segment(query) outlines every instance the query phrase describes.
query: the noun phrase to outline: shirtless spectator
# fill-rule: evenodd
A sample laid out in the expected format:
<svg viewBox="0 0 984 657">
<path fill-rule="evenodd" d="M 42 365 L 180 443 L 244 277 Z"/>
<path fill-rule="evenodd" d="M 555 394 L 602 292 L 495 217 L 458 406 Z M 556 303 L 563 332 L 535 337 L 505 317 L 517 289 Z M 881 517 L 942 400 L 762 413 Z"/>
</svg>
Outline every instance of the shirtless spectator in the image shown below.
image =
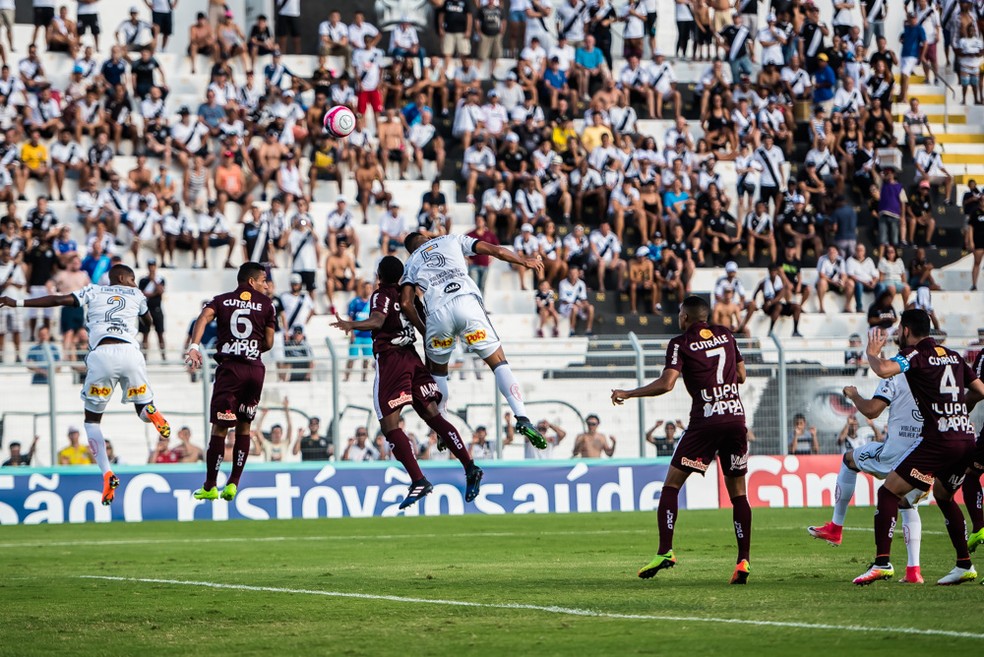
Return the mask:
<svg viewBox="0 0 984 657">
<path fill-rule="evenodd" d="M 288 150 L 286 146 L 278 141 L 278 134 L 276 130 L 270 128 L 264 135 L 263 142 L 252 152 L 253 165 L 261 187 L 261 200 L 265 201 L 267 197 L 267 187 L 270 182 L 274 181 L 282 159 Z"/>
<path fill-rule="evenodd" d="M 355 292 L 358 282 L 354 258 L 345 249 L 344 242 L 336 242 L 334 249 L 328 255 L 325 266 L 326 276 L 325 289 L 327 301 L 331 309 L 335 309 L 334 298 L 334 293 L 339 291 L 348 292 Z"/>
<path fill-rule="evenodd" d="M 385 188 L 385 174 L 374 153 L 369 151 L 355 173 L 355 178 L 358 191 L 358 202 L 363 214 L 363 224 L 368 223 L 368 210 L 370 203 L 380 205 L 387 205 L 391 197 Z"/>
<path fill-rule="evenodd" d="M 377 127 L 380 146 L 380 157 L 383 162 L 398 163 L 400 179 L 405 179 L 406 173 L 410 160 L 410 149 L 405 139 L 402 121 L 396 109 L 392 107 L 386 110 L 385 121 L 380 121 Z"/>
<path fill-rule="evenodd" d="M 722 296 L 715 304 L 712 314 L 711 324 L 721 325 L 730 329 L 733 334 L 749 338 L 750 332 L 742 318 L 742 306 L 734 301 L 734 292 L 730 289 L 724 289 Z"/>
<path fill-rule="evenodd" d="M 638 314 L 637 300 L 640 294 L 650 293 L 652 312 L 656 313 L 656 295 L 654 291 L 654 268 L 653 263 L 649 258 L 650 249 L 644 245 L 637 248 L 633 257 L 628 263 L 628 288 L 630 303 L 630 310 L 632 314 Z"/>
<path fill-rule="evenodd" d="M 85 314 L 83 307 L 68 306 L 62 308 L 60 322 L 63 344 L 62 350 L 67 360 L 73 360 L 76 354 L 75 344 L 78 332 L 84 330 Z M 81 269 L 81 259 L 79 255 L 75 255 L 68 260 L 66 268 L 55 275 L 52 280 L 55 293 L 62 295 L 69 294 L 81 289 L 91 283 L 88 273 Z"/>
<path fill-rule="evenodd" d="M 216 53 L 217 45 L 216 37 L 211 25 L 208 21 L 206 14 L 202 12 L 197 12 L 196 21 L 189 29 L 189 42 L 188 51 L 191 61 L 191 73 L 196 74 L 196 65 L 197 55 L 211 56 Z"/>
<path fill-rule="evenodd" d="M 614 436 L 608 437 L 597 431 L 600 421 L 598 415 L 592 414 L 586 417 L 587 432 L 577 435 L 573 449 L 572 457 L 591 458 L 599 458 L 604 454 L 610 457 L 614 454 L 616 443 Z"/>
</svg>

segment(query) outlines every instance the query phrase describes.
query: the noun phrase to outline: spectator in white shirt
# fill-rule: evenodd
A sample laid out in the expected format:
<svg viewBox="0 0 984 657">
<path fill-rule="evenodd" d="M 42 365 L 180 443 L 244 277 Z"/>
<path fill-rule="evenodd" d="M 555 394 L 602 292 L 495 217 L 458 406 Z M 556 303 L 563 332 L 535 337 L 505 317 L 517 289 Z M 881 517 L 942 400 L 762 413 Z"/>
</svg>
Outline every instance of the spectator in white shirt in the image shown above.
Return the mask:
<svg viewBox="0 0 984 657">
<path fill-rule="evenodd" d="M 821 314 L 825 312 L 823 305 L 825 296 L 828 291 L 832 291 L 845 295 L 845 312 L 850 312 L 850 302 L 854 292 L 855 280 L 847 274 L 847 265 L 836 246 L 830 245 L 826 254 L 820 257 L 817 264 L 817 279 L 816 286 L 819 310 Z"/>
<path fill-rule="evenodd" d="M 570 319 L 570 336 L 574 337 L 578 320 L 581 319 L 586 320 L 585 336 L 591 336 L 595 311 L 593 306 L 588 300 L 586 284 L 581 280 L 581 270 L 577 267 L 571 267 L 566 278 L 560 281 L 558 288 L 558 312 L 562 316 Z"/>
<path fill-rule="evenodd" d="M 606 221 L 601 223 L 599 228 L 590 234 L 589 241 L 591 248 L 591 255 L 589 261 L 589 267 L 595 267 L 597 272 L 597 289 L 600 293 L 605 291 L 605 273 L 610 270 L 616 273 L 616 291 L 620 291 L 623 285 L 627 264 L 620 256 L 622 248 L 621 241 L 616 234 L 612 232 L 610 224 Z"/>
<path fill-rule="evenodd" d="M 328 20 L 322 22 L 319 26 L 319 54 L 323 56 L 335 56 L 342 57 L 344 61 L 344 70 L 349 70 L 351 63 L 352 51 L 349 41 L 349 29 L 341 20 L 341 14 L 337 11 L 331 11 Z"/>
<path fill-rule="evenodd" d="M 880 278 L 878 270 L 872 259 L 866 255 L 866 247 L 862 244 L 856 244 L 854 255 L 847 260 L 846 273 L 854 282 L 855 311 L 863 312 L 863 292 L 874 292 Z"/>
<path fill-rule="evenodd" d="M 417 228 L 417 223 L 401 214 L 399 203 L 392 199 L 389 203 L 389 211 L 380 220 L 380 245 L 384 255 L 393 255 L 402 249 L 406 236 Z"/>
<path fill-rule="evenodd" d="M 474 204 L 475 200 L 474 193 L 477 186 L 480 182 L 484 188 L 491 183 L 496 167 L 496 158 L 494 153 L 486 144 L 484 135 L 478 135 L 464 153 L 461 172 L 466 181 L 466 192 L 467 202 Z"/>
<path fill-rule="evenodd" d="M 528 223 L 524 223 L 521 228 L 520 234 L 516 236 L 513 245 L 513 249 L 518 255 L 528 257 L 535 257 L 539 252 L 539 242 L 534 233 L 534 228 L 532 224 Z M 526 282 L 525 278 L 526 268 L 518 265 L 510 265 L 518 274 L 521 290 L 527 290 Z"/>
</svg>

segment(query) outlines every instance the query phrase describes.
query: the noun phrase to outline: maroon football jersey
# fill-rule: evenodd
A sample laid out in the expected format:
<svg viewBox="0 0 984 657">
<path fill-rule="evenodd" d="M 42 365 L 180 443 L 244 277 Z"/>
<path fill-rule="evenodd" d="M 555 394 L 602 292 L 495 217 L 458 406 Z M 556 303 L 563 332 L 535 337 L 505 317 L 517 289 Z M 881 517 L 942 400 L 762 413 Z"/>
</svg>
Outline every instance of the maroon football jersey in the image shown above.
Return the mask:
<svg viewBox="0 0 984 657">
<path fill-rule="evenodd" d="M 684 383 L 693 401 L 688 429 L 696 429 L 723 424 L 744 423 L 745 412 L 739 394 L 737 366 L 743 359 L 732 333 L 726 327 L 699 322 L 691 326 L 683 334 L 672 339 L 667 347 L 666 358 L 666 368 L 681 372 Z"/>
<path fill-rule="evenodd" d="M 411 324 L 404 315 L 400 307 L 400 288 L 394 285 L 381 285 L 374 292 L 370 300 L 370 314 L 378 312 L 383 313 L 385 317 L 383 324 L 379 329 L 372 331 L 373 351 L 376 355 L 389 350 L 407 347 L 412 349 L 415 338 L 415 330 Z"/>
<path fill-rule="evenodd" d="M 974 439 L 974 428 L 970 419 L 966 403 L 966 387 L 978 377 L 962 357 L 954 351 L 939 345 L 931 338 L 927 337 L 914 346 L 903 348 L 892 360 L 898 363 L 905 376 L 923 419 L 923 438 L 927 440 Z"/>
<path fill-rule="evenodd" d="M 248 284 L 244 283 L 231 292 L 219 295 L 204 305 L 215 312 L 217 325 L 216 353 L 215 357 L 218 362 L 228 359 L 262 365 L 261 356 L 266 329 L 275 327 L 275 312 L 273 303 L 269 297 L 252 289 Z"/>
</svg>

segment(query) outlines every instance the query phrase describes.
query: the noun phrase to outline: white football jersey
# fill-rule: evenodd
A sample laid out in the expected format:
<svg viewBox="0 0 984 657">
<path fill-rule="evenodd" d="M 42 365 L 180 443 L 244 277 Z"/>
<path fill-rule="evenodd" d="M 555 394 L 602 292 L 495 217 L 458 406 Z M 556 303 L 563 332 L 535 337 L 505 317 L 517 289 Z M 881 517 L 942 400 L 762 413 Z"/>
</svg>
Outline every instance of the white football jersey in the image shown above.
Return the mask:
<svg viewBox="0 0 984 657">
<path fill-rule="evenodd" d="M 89 335 L 89 348 L 94 349 L 104 338 L 112 338 L 139 346 L 137 338 L 138 328 L 138 317 L 148 312 L 146 297 L 140 290 L 134 287 L 103 285 L 89 285 L 73 293 L 85 309 L 86 325 Z"/>
<path fill-rule="evenodd" d="M 474 246 L 478 240 L 463 234 L 448 234 L 427 241 L 414 252 L 407 260 L 401 284 L 413 284 L 424 292 L 423 303 L 428 316 L 455 298 L 465 295 L 473 295 L 481 299 L 481 292 L 468 274 L 466 257 L 475 255 Z"/>
<path fill-rule="evenodd" d="M 889 403 L 889 415 L 887 428 L 886 443 L 890 443 L 892 452 L 900 454 L 908 450 L 914 441 L 920 437 L 922 432 L 923 419 L 919 411 L 904 374 L 899 374 L 887 379 L 882 379 L 873 396 Z"/>
</svg>

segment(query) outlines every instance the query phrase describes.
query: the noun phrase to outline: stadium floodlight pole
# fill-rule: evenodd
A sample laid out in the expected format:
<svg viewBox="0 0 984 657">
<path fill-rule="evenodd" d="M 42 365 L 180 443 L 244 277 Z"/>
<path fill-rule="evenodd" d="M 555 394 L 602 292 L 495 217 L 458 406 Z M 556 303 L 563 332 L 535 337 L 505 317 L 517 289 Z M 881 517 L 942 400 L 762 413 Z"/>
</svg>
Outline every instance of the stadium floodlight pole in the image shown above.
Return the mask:
<svg viewBox="0 0 984 657">
<path fill-rule="evenodd" d="M 779 396 L 779 422 L 778 422 L 780 433 L 779 439 L 783 455 L 788 455 L 788 448 L 787 437 L 789 434 L 789 428 L 787 425 L 787 415 L 788 411 L 787 402 L 787 376 L 786 355 L 782 343 L 774 332 L 771 337 L 778 351 L 778 374 Z"/>
<path fill-rule="evenodd" d="M 341 459 L 342 452 L 339 428 L 340 417 L 339 414 L 339 394 L 338 365 L 337 356 L 335 348 L 331 338 L 326 338 L 326 344 L 331 358 L 332 402 L 332 418 L 331 429 L 333 448 L 336 461 Z"/>
<path fill-rule="evenodd" d="M 56 445 L 57 437 L 57 412 L 56 405 L 57 397 L 55 387 L 55 359 L 52 345 L 49 340 L 42 345 L 44 352 L 48 378 L 49 416 L 50 446 L 51 466 L 57 465 L 57 449 Z"/>
<path fill-rule="evenodd" d="M 641 387 L 645 385 L 645 358 L 643 349 L 640 340 L 634 331 L 630 331 L 628 335 L 631 344 L 636 354 L 636 366 L 637 386 Z M 639 458 L 644 457 L 645 453 L 645 445 L 646 423 L 644 397 L 637 398 L 638 404 L 638 426 Z"/>
</svg>

